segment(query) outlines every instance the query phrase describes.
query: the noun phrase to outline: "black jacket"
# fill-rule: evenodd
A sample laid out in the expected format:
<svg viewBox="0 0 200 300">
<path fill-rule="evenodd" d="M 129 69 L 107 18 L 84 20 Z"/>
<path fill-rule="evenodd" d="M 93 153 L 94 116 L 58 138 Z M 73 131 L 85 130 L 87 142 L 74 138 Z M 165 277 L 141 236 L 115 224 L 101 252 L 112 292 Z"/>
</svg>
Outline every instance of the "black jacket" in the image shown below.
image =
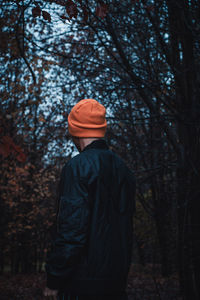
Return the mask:
<svg viewBox="0 0 200 300">
<path fill-rule="evenodd" d="M 126 282 L 131 260 L 133 219 L 133 214 L 135 210 L 135 181 L 133 175 L 122 160 L 114 153 L 110 151 L 105 141 L 100 139 L 91 143 L 78 155 L 73 158 L 64 166 L 61 176 L 61 191 L 57 222 L 57 233 L 47 260 L 46 266 L 47 278 L 47 286 L 52 289 L 66 290 L 66 291 L 77 294 L 106 293 L 113 293 L 124 291 L 126 287 Z"/>
</svg>

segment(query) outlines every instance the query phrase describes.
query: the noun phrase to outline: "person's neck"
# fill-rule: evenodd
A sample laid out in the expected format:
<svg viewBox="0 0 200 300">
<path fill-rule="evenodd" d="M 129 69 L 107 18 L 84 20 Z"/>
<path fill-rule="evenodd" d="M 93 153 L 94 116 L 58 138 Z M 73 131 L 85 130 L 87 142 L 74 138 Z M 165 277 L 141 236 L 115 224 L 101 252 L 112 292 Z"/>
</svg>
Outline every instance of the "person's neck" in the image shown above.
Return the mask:
<svg viewBox="0 0 200 300">
<path fill-rule="evenodd" d="M 81 138 L 80 141 L 80 147 L 82 152 L 84 148 L 91 143 L 96 140 L 99 140 L 101 138 Z"/>
</svg>

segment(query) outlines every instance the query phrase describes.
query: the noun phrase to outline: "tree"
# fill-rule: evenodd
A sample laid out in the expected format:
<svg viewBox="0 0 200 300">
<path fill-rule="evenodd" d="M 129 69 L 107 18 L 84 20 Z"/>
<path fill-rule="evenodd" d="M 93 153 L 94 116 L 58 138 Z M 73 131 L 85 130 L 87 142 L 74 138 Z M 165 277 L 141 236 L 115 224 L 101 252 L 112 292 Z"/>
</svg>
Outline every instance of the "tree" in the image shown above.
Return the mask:
<svg viewBox="0 0 200 300">
<path fill-rule="evenodd" d="M 197 299 L 199 295 L 199 258 L 198 254 L 200 249 L 199 236 L 198 206 L 199 188 L 199 103 L 198 99 L 199 89 L 199 77 L 197 72 L 199 63 L 199 1 L 165 1 L 128 1 L 122 3 L 118 1 L 113 2 L 107 1 L 103 15 L 98 16 L 95 12 L 95 3 L 91 0 L 88 5 L 89 11 L 89 16 L 85 24 L 79 17 L 72 22 L 70 32 L 74 33 L 72 37 L 66 36 L 62 42 L 63 52 L 59 51 L 61 44 L 57 43 L 56 51 L 61 54 L 63 66 L 71 66 L 69 74 L 73 77 L 74 81 L 70 81 L 72 89 L 78 90 L 81 97 L 93 95 L 101 99 L 108 107 L 112 107 L 112 116 L 120 108 L 129 107 L 128 124 L 132 124 L 136 113 L 131 116 L 130 112 L 134 112 L 136 102 L 140 102 L 144 123 L 148 116 L 154 119 L 153 126 L 158 122 L 160 129 L 159 136 L 167 136 L 168 147 L 176 153 L 177 160 L 176 165 L 177 169 L 176 178 L 172 169 L 171 173 L 176 181 L 177 189 L 176 193 L 178 221 L 178 244 L 179 270 L 183 292 L 185 299 Z M 168 196 L 163 203 L 163 210 L 171 197 Z M 166 166 L 170 168 L 170 160 Z M 161 163 L 160 158 L 155 164 Z M 164 200 L 159 196 L 159 201 Z"/>
<path fill-rule="evenodd" d="M 1 100 L 0 115 L 1 126 L 0 137 L 1 190 L 1 205 L 3 216 L 1 220 L 1 226 L 3 233 L 1 237 L 1 271 L 5 266 L 10 265 L 13 272 L 37 270 L 39 262 L 39 270 L 43 263 L 48 241 L 47 238 L 55 216 L 56 193 L 56 184 L 60 171 L 60 167 L 67 158 L 63 153 L 71 150 L 67 144 L 65 120 L 66 111 L 61 101 L 52 99 L 56 95 L 51 95 L 50 86 L 44 84 L 44 79 L 50 67 L 55 67 L 54 62 L 48 57 L 43 57 L 40 53 L 29 47 L 28 38 L 33 39 L 33 31 L 36 35 L 43 32 L 45 22 L 49 22 L 48 13 L 42 10 L 43 22 L 42 28 L 28 31 L 34 18 L 30 9 L 31 1 L 16 1 L 12 3 L 5 0 L 0 9 L 1 20 L 0 25 L 1 30 L 0 37 L 2 41 L 0 45 L 1 76 L 0 87 Z M 49 82 L 53 82 L 49 75 Z M 52 216 L 50 221 L 48 215 Z M 55 186 L 52 190 L 51 186 Z"/>
</svg>

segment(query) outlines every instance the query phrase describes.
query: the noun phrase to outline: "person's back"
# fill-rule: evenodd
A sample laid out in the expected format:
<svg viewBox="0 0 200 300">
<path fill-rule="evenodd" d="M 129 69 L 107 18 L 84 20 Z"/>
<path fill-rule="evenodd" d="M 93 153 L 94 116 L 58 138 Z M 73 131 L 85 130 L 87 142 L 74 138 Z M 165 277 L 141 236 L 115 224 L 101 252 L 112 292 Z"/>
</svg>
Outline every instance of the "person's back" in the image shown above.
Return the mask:
<svg viewBox="0 0 200 300">
<path fill-rule="evenodd" d="M 103 139 L 96 139 L 82 149 L 82 151 L 65 165 L 62 171 L 61 180 L 61 191 L 58 218 L 58 232 L 56 240 L 54 242 L 54 249 L 49 256 L 46 267 L 47 273 L 47 286 L 52 289 L 56 289 L 68 296 L 73 295 L 82 297 L 79 299 L 106 299 L 106 295 L 111 299 L 117 299 L 117 294 L 122 299 L 126 286 L 128 273 L 131 261 L 132 239 L 132 229 L 133 215 L 135 208 L 135 181 L 133 175 L 122 160 L 114 153 L 109 149 L 106 143 Z M 83 296 L 87 294 L 87 298 Z"/>
</svg>

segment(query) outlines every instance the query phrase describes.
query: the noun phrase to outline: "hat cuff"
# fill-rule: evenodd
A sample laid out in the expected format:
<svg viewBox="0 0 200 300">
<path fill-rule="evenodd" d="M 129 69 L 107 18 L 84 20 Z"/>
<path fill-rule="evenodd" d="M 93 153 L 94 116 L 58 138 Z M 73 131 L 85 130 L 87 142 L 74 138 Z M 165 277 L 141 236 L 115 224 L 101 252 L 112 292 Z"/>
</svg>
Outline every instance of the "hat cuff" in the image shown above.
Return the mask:
<svg viewBox="0 0 200 300">
<path fill-rule="evenodd" d="M 86 137 L 84 138 L 91 137 L 104 137 L 106 132 L 106 127 L 98 128 L 83 128 L 68 126 L 68 130 L 71 136 L 80 137 Z"/>
</svg>

